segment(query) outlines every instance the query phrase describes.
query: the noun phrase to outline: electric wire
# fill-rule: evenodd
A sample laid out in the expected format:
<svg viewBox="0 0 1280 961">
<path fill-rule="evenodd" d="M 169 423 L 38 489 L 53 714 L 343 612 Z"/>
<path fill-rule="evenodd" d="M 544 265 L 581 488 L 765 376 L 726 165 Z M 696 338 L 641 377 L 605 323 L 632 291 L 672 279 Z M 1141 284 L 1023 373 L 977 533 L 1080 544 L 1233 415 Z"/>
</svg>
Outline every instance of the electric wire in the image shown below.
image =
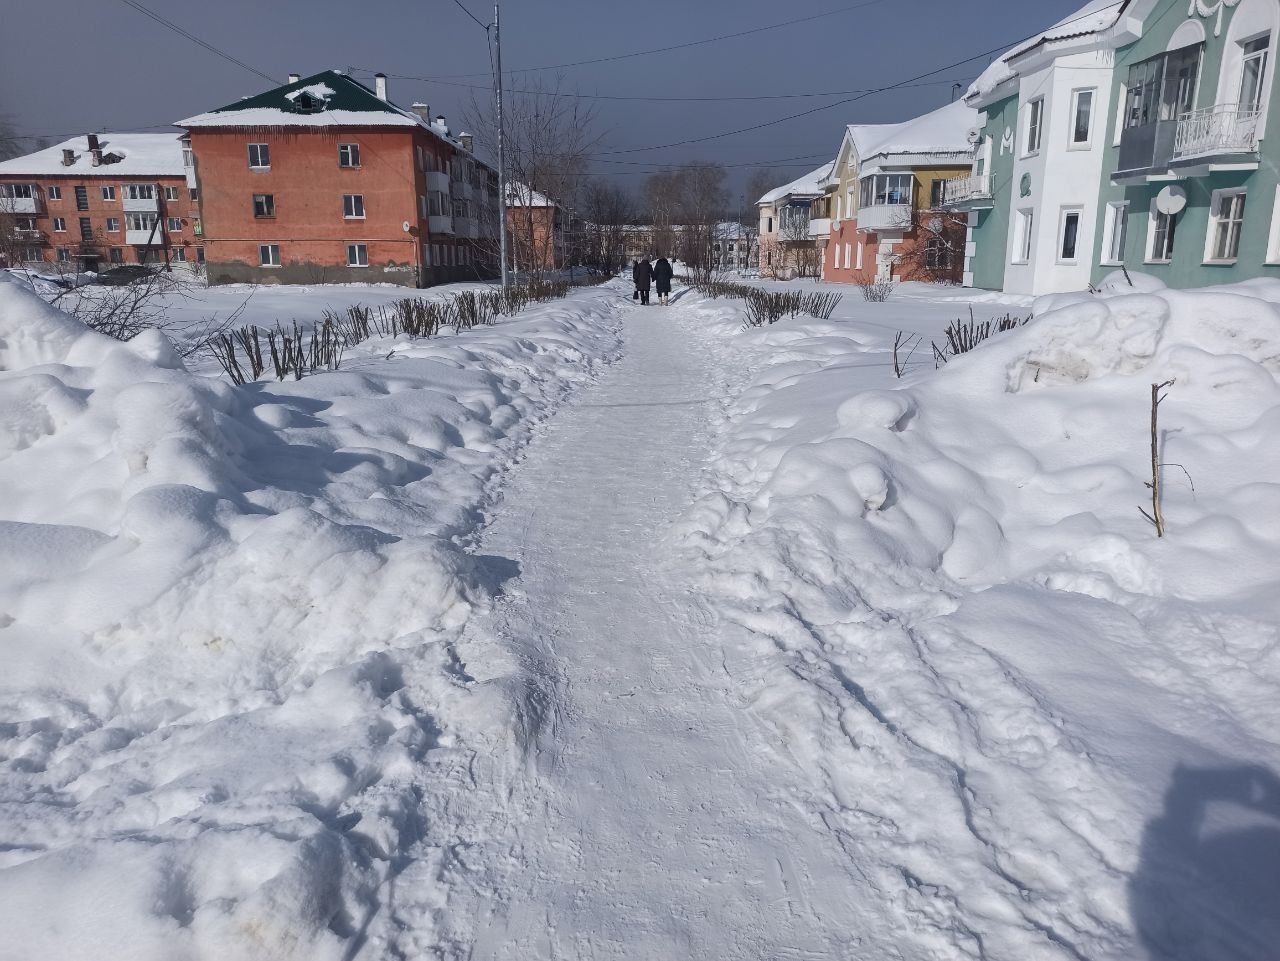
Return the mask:
<svg viewBox="0 0 1280 961">
<path fill-rule="evenodd" d="M 266 74 L 196 36 L 178 25 L 151 10 L 135 0 L 120 0 L 124 4 L 218 56 L 250 72 L 275 85 L 278 81 Z"/>
</svg>

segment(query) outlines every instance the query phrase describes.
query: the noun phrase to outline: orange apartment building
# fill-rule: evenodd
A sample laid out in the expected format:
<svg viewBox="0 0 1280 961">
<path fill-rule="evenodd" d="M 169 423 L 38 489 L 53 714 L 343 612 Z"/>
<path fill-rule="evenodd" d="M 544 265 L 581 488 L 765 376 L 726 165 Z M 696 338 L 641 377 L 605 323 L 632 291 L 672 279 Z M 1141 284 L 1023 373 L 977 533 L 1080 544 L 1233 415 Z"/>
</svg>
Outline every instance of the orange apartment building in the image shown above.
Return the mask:
<svg viewBox="0 0 1280 961">
<path fill-rule="evenodd" d="M 513 271 L 547 272 L 566 265 L 568 256 L 567 217 L 561 206 L 543 194 L 522 184 L 510 184 L 508 188 L 507 215 L 509 253 L 509 265 Z"/>
<path fill-rule="evenodd" d="M 269 283 L 386 282 L 417 287 L 496 274 L 497 174 L 473 156 L 468 135 L 453 136 L 442 116 L 432 120 L 425 104 L 405 110 L 387 100 L 385 76 L 377 75 L 374 91 L 340 72 L 328 71 L 303 79 L 293 74 L 288 84 L 178 123 L 188 131 L 197 176 L 208 187 L 200 201 L 209 283 Z"/>
<path fill-rule="evenodd" d="M 113 265 L 135 263 L 203 262 L 205 253 L 198 210 L 199 194 L 189 157 L 178 134 L 89 134 L 28 155 L 0 162 L 0 213 L 6 218 L 6 237 L 0 260 L 13 261 L 2 266 L 29 266 L 70 271 L 100 271 Z"/>
</svg>

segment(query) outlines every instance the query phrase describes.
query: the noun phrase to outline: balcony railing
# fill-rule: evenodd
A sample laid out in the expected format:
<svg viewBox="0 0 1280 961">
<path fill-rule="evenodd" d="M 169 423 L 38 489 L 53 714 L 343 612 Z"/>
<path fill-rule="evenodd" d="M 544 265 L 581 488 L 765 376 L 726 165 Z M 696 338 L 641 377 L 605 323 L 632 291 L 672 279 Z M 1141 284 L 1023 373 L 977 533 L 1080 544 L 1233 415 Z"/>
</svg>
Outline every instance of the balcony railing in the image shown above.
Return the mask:
<svg viewBox="0 0 1280 961">
<path fill-rule="evenodd" d="M 19 241 L 35 243 L 44 243 L 46 238 L 43 233 L 38 229 L 18 228 L 14 230 L 14 238 Z"/>
<path fill-rule="evenodd" d="M 1257 108 L 1228 104 L 1204 108 L 1182 114 L 1179 119 L 1174 144 L 1174 160 L 1216 154 L 1252 153 L 1257 149 L 1257 138 L 1260 112 Z"/>
<path fill-rule="evenodd" d="M 122 199 L 122 210 L 127 213 L 132 212 L 157 212 L 159 208 L 156 196 L 131 198 L 127 196 Z"/>
<path fill-rule="evenodd" d="M 941 205 L 946 208 L 971 207 L 989 205 L 992 200 L 992 189 L 990 174 L 977 174 L 967 177 L 944 181 Z"/>
<path fill-rule="evenodd" d="M 41 204 L 38 196 L 28 197 L 6 197 L 0 196 L 0 212 L 16 214 L 41 214 Z"/>
<path fill-rule="evenodd" d="M 808 233 L 811 238 L 827 236 L 831 233 L 832 222 L 830 218 L 816 218 L 809 221 Z"/>
<path fill-rule="evenodd" d="M 860 232 L 876 232 L 884 230 L 906 230 L 912 227 L 913 206 L 909 203 L 897 203 L 895 204 L 878 204 L 859 208 L 857 225 Z"/>
<path fill-rule="evenodd" d="M 160 228 L 154 230 L 148 229 L 125 229 L 125 242 L 130 245 L 137 246 L 163 246 L 164 238 Z"/>
</svg>

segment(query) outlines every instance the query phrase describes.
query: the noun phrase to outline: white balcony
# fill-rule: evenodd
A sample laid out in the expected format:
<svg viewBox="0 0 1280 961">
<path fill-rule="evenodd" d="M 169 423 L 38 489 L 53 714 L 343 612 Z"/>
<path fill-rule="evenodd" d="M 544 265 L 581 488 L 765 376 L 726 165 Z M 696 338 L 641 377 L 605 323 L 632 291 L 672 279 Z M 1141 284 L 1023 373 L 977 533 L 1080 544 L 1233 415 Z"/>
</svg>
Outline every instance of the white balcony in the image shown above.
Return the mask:
<svg viewBox="0 0 1280 961">
<path fill-rule="evenodd" d="M 810 219 L 809 224 L 808 233 L 811 238 L 825 237 L 830 234 L 832 226 L 832 222 L 831 218 L 821 218 L 817 219 Z"/>
<path fill-rule="evenodd" d="M 428 229 L 430 234 L 447 234 L 452 235 L 454 232 L 454 225 L 453 218 L 449 216 L 430 216 L 428 219 Z"/>
<path fill-rule="evenodd" d="M 944 181 L 942 207 L 954 209 L 975 209 L 993 206 L 991 179 L 989 173 Z"/>
<path fill-rule="evenodd" d="M 158 227 L 153 231 L 149 229 L 139 230 L 129 229 L 125 231 L 125 243 L 134 246 L 163 246 L 164 232 Z"/>
<path fill-rule="evenodd" d="M 857 229 L 861 232 L 878 232 L 886 230 L 910 230 L 912 223 L 913 208 L 911 204 L 883 204 L 859 208 Z"/>
<path fill-rule="evenodd" d="M 126 196 L 122 200 L 122 210 L 127 213 L 131 212 L 150 213 L 158 212 L 158 202 L 155 197 L 149 198 L 140 198 L 132 199 Z"/>
<path fill-rule="evenodd" d="M 0 212 L 19 214 L 37 214 L 41 212 L 40 198 L 34 196 L 30 198 L 14 198 L 0 197 Z"/>
<path fill-rule="evenodd" d="M 1247 108 L 1232 104 L 1204 108 L 1186 113 L 1179 118 L 1174 143 L 1174 160 L 1229 154 L 1250 154 L 1256 152 L 1260 111 L 1252 107 Z"/>
<path fill-rule="evenodd" d="M 451 181 L 447 173 L 434 171 L 426 173 L 426 188 L 428 192 L 432 192 L 449 193 Z"/>
<path fill-rule="evenodd" d="M 44 236 L 40 230 L 36 229 L 16 228 L 13 233 L 16 240 L 28 242 L 43 242 Z"/>
<path fill-rule="evenodd" d="M 185 181 L 188 188 L 198 188 L 198 181 L 195 166 L 185 168 Z"/>
</svg>

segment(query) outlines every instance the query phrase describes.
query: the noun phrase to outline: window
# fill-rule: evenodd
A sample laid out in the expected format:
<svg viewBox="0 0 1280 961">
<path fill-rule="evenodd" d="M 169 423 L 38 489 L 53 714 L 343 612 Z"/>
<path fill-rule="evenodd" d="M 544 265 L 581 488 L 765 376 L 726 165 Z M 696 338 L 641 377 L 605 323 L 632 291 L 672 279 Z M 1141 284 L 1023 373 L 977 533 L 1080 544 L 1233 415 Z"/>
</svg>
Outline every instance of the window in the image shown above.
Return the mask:
<svg viewBox="0 0 1280 961">
<path fill-rule="evenodd" d="M 1157 122 L 1177 120 L 1181 114 L 1194 109 L 1197 80 L 1203 44 L 1196 44 L 1178 50 L 1156 56 L 1131 66 L 1125 87 L 1124 125 L 1127 129 Z"/>
<path fill-rule="evenodd" d="M 1103 264 L 1118 265 L 1124 263 L 1127 235 L 1128 201 L 1114 202 L 1107 205 L 1106 240 L 1104 248 Z"/>
<path fill-rule="evenodd" d="M 93 238 L 93 233 L 92 229 L 91 218 L 82 216 L 79 220 L 80 233 L 82 241 L 87 242 L 92 242 Z"/>
<path fill-rule="evenodd" d="M 152 200 L 156 199 L 155 184 L 126 184 L 124 187 L 124 197 L 128 200 Z"/>
<path fill-rule="evenodd" d="M 61 247 L 57 249 L 57 261 L 64 264 L 70 260 L 69 248 Z"/>
<path fill-rule="evenodd" d="M 914 183 L 912 174 L 882 174 L 862 178 L 860 185 L 860 204 L 862 208 L 887 205 L 906 205 L 911 203 L 911 194 Z"/>
<path fill-rule="evenodd" d="M 248 164 L 251 169 L 265 170 L 270 169 L 270 161 L 269 146 L 265 144 L 252 143 L 248 145 Z"/>
<path fill-rule="evenodd" d="M 182 247 L 174 247 L 171 252 L 172 260 L 176 262 L 186 262 L 186 249 Z"/>
<path fill-rule="evenodd" d="M 422 244 L 422 250 L 423 266 L 428 268 L 432 266 L 431 248 L 431 244 Z"/>
<path fill-rule="evenodd" d="M 1017 220 L 1017 230 L 1015 246 L 1015 258 L 1013 262 L 1019 264 L 1029 263 L 1031 256 L 1033 244 L 1034 210 L 1027 209 L 1018 211 Z"/>
<path fill-rule="evenodd" d="M 50 200 L 61 200 L 62 196 L 60 186 L 49 186 L 47 189 L 47 198 Z"/>
<path fill-rule="evenodd" d="M 856 260 L 854 266 L 856 270 L 861 271 L 863 268 L 863 246 L 861 242 L 859 242 L 854 245 Z"/>
<path fill-rule="evenodd" d="M 255 218 L 273 218 L 275 214 L 274 195 L 266 194 L 253 195 L 253 208 Z"/>
<path fill-rule="evenodd" d="M 1265 89 L 1264 83 L 1269 53 L 1269 35 L 1265 35 L 1243 44 L 1242 73 L 1239 104 L 1241 110 L 1258 110 L 1262 108 Z"/>
<path fill-rule="evenodd" d="M 21 255 L 24 262 L 42 262 L 44 258 L 41 249 L 37 247 L 24 248 Z"/>
<path fill-rule="evenodd" d="M 164 186 L 164 192 L 166 201 L 177 201 L 179 198 L 179 188 L 175 186 Z"/>
<path fill-rule="evenodd" d="M 771 234 L 774 230 L 773 223 L 773 218 L 769 217 L 767 220 L 767 227 L 766 232 Z"/>
<path fill-rule="evenodd" d="M 339 145 L 339 166 L 345 168 L 356 168 L 361 166 L 360 157 L 360 148 L 358 144 L 350 143 L 343 143 Z"/>
<path fill-rule="evenodd" d="M 56 232 L 66 232 L 66 223 L 65 218 L 57 217 L 53 219 L 53 230 Z"/>
<path fill-rule="evenodd" d="M 1208 259 L 1217 262 L 1234 262 L 1239 255 L 1240 237 L 1244 214 L 1246 194 L 1242 191 L 1215 191 L 1212 206 L 1211 227 L 1212 247 Z"/>
<path fill-rule="evenodd" d="M 281 265 L 279 245 L 274 244 L 264 244 L 259 246 L 260 266 L 268 266 L 277 267 Z"/>
<path fill-rule="evenodd" d="M 112 201 L 116 200 L 116 187 L 113 185 L 105 185 L 100 188 L 103 201 Z"/>
<path fill-rule="evenodd" d="M 420 170 L 426 171 L 425 157 L 423 149 L 421 145 L 417 145 L 415 148 L 417 157 L 418 166 Z"/>
<path fill-rule="evenodd" d="M 1027 104 L 1023 155 L 1027 156 L 1037 153 L 1041 148 L 1044 98 L 1038 98 Z"/>
<path fill-rule="evenodd" d="M 198 202 L 200 199 L 199 192 L 199 188 L 193 187 L 189 189 L 190 199 L 193 202 Z"/>
<path fill-rule="evenodd" d="M 106 230 L 109 232 L 118 232 L 120 228 L 120 222 L 118 218 L 106 218 Z"/>
<path fill-rule="evenodd" d="M 8 199 L 33 199 L 35 195 L 32 184 L 0 184 L 0 197 Z"/>
<path fill-rule="evenodd" d="M 365 213 L 363 195 L 359 194 L 352 194 L 348 195 L 343 195 L 343 215 L 345 219 L 364 219 Z"/>
<path fill-rule="evenodd" d="M 926 269 L 936 271 L 946 271 L 951 269 L 951 251 L 943 238 L 935 236 L 929 238 L 926 243 L 925 256 L 925 263 Z"/>
<path fill-rule="evenodd" d="M 158 215 L 154 213 L 138 212 L 131 212 L 126 214 L 126 231 L 141 231 L 154 232 L 159 220 Z"/>
<path fill-rule="evenodd" d="M 1079 208 L 1072 209 L 1064 208 L 1062 212 L 1060 228 L 1059 262 L 1070 263 L 1076 262 L 1079 242 L 1079 232 L 1082 212 Z"/>
<path fill-rule="evenodd" d="M 348 266 L 368 266 L 367 244 L 347 244 L 347 250 Z"/>
<path fill-rule="evenodd" d="M 183 164 L 185 168 L 190 168 L 194 166 L 193 152 L 191 147 L 183 147 L 182 153 L 183 159 Z"/>
<path fill-rule="evenodd" d="M 428 211 L 429 215 L 434 217 L 443 216 L 449 216 L 450 206 L 448 196 L 442 192 L 434 191 L 428 194 Z"/>
<path fill-rule="evenodd" d="M 1162 213 L 1155 209 L 1153 203 L 1152 214 L 1151 243 L 1148 262 L 1155 263 L 1168 263 L 1172 261 L 1173 257 L 1176 227 L 1176 216 Z"/>
<path fill-rule="evenodd" d="M 944 189 L 945 180 L 941 179 L 933 179 L 931 183 L 930 196 L 930 208 L 936 210 L 942 206 L 944 197 Z"/>
<path fill-rule="evenodd" d="M 205 249 L 202 245 L 195 248 L 195 257 L 196 263 L 201 264 L 205 263 Z"/>
<path fill-rule="evenodd" d="M 15 227 L 17 230 L 30 231 L 37 231 L 37 225 L 36 218 L 32 217 L 18 217 L 15 222 Z"/>
<path fill-rule="evenodd" d="M 1091 144 L 1093 119 L 1093 110 L 1095 91 L 1091 89 L 1074 91 L 1072 103 L 1072 125 L 1070 141 L 1070 145 L 1075 148 L 1085 148 Z"/>
<path fill-rule="evenodd" d="M 87 188 L 82 185 L 74 187 L 76 203 L 76 210 L 81 211 L 88 210 Z M 0 187 L 0 196 L 4 196 L 2 187 Z"/>
<path fill-rule="evenodd" d="M 173 217 L 168 217 L 166 223 L 166 227 L 169 232 L 181 232 L 182 228 L 182 222 L 181 218 Z"/>
<path fill-rule="evenodd" d="M 109 261 L 114 264 L 119 264 L 123 263 L 123 248 L 117 247 L 113 247 L 109 249 Z"/>
</svg>

